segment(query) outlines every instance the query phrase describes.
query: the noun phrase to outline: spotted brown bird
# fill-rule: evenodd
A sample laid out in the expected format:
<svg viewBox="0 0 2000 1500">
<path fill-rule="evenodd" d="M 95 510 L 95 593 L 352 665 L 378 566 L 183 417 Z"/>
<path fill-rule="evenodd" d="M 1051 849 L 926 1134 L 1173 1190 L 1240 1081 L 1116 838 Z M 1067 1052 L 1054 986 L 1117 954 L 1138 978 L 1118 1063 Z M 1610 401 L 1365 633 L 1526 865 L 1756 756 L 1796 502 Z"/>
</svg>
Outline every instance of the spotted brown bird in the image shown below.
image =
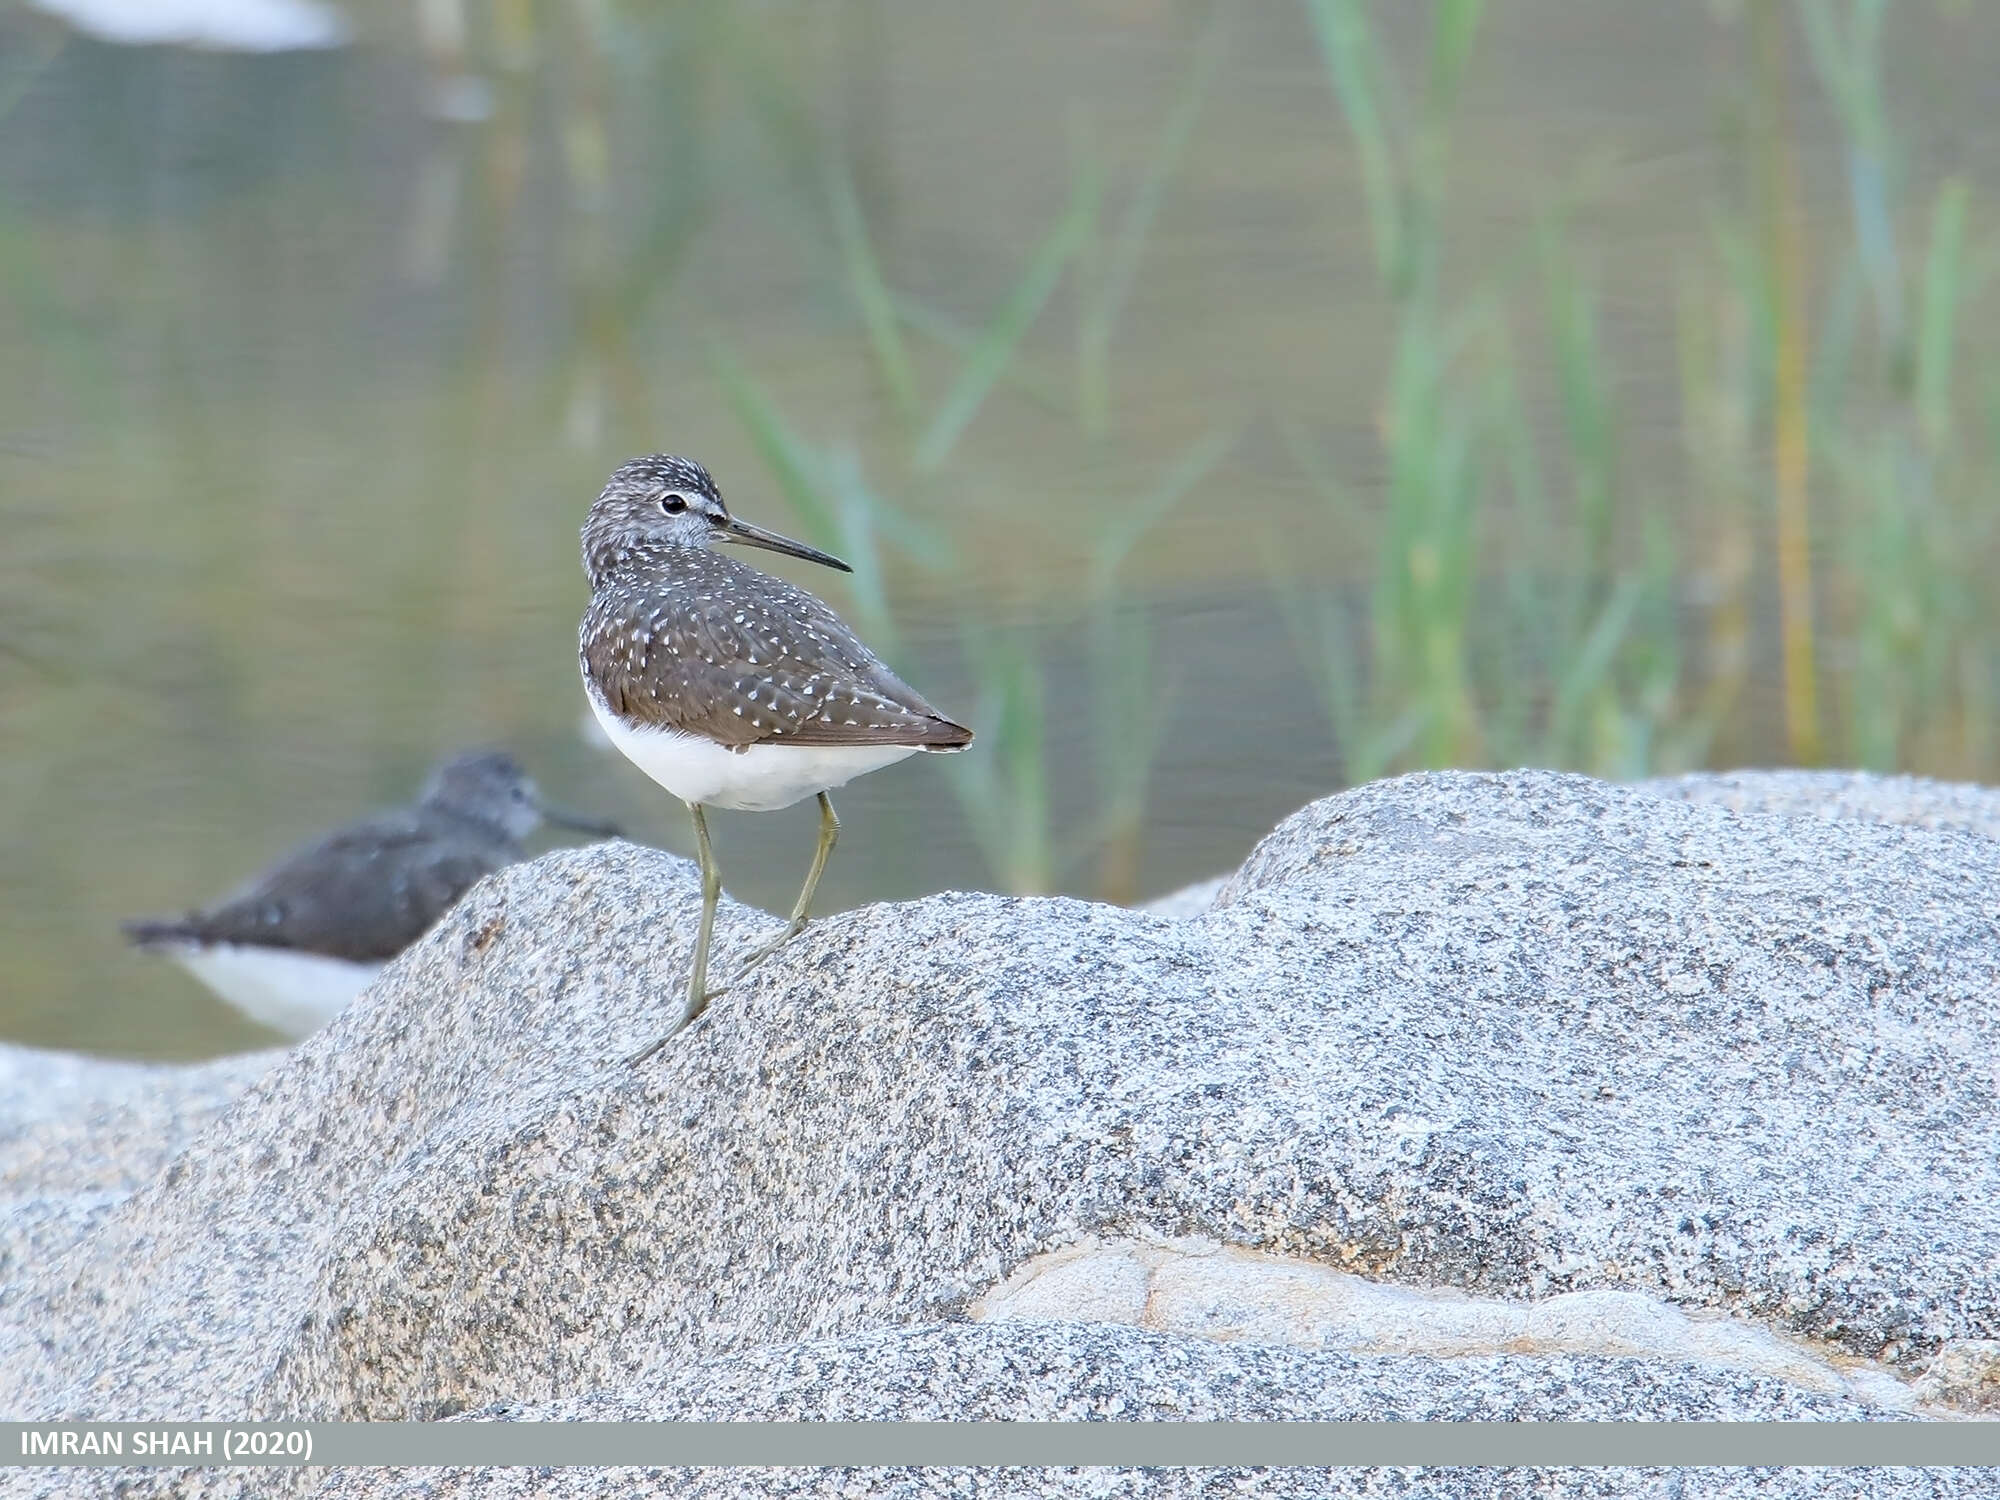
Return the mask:
<svg viewBox="0 0 2000 1500">
<path fill-rule="evenodd" d="M 820 837 L 788 926 L 749 957 L 738 976 L 802 930 L 840 827 L 827 791 L 920 752 L 958 752 L 974 737 L 901 680 L 815 595 L 717 550 L 719 543 L 763 548 L 848 572 L 837 557 L 733 517 L 707 470 L 688 458 L 654 454 L 622 464 L 604 485 L 582 529 L 582 563 L 593 593 L 580 627 L 580 661 L 590 706 L 616 749 L 690 808 L 701 875 L 703 903 L 685 1003 L 675 1031 L 701 1013 L 711 997 L 706 970 L 721 880 L 704 816 L 707 807 L 768 812 L 817 796 Z"/>
</svg>

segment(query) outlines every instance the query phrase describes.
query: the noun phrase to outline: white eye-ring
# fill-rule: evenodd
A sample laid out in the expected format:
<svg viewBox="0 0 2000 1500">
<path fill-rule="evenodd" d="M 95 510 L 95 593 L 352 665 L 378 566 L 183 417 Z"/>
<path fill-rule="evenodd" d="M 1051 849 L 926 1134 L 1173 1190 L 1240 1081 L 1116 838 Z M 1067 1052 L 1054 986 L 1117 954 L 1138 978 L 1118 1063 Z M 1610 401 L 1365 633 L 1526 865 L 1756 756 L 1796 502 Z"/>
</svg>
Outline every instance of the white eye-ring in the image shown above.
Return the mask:
<svg viewBox="0 0 2000 1500">
<path fill-rule="evenodd" d="M 679 494 L 669 494 L 660 498 L 659 505 L 663 513 L 671 515 L 682 513 L 687 507 L 687 501 L 685 497 Z"/>
</svg>

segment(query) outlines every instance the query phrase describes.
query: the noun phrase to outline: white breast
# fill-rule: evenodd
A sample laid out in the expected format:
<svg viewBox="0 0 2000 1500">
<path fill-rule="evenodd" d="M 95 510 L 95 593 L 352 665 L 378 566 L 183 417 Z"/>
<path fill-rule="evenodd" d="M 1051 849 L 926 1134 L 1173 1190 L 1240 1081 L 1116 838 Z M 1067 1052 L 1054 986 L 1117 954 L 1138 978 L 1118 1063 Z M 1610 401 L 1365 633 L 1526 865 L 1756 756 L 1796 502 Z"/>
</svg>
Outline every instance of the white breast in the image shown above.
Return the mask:
<svg viewBox="0 0 2000 1500">
<path fill-rule="evenodd" d="M 611 713 L 589 681 L 585 685 L 594 716 L 616 748 L 650 778 L 683 801 L 726 810 L 765 811 L 781 809 L 916 754 L 919 746 L 811 746 L 764 743 L 737 752 L 700 737 L 662 728 L 632 726 Z"/>
<path fill-rule="evenodd" d="M 290 949 L 231 944 L 176 943 L 160 947 L 219 997 L 250 1018 L 294 1038 L 306 1036 L 332 1020 L 381 972 L 385 964 L 344 960 Z"/>
</svg>

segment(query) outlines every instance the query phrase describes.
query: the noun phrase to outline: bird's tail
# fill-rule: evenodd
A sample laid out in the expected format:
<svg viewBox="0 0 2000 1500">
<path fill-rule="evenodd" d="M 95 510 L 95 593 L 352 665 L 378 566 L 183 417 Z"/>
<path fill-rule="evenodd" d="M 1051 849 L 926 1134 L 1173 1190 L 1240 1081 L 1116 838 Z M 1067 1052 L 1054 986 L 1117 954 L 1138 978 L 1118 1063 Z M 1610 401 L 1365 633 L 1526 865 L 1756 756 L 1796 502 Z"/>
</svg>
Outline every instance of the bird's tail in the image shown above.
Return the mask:
<svg viewBox="0 0 2000 1500">
<path fill-rule="evenodd" d="M 972 729 L 938 716 L 929 727 L 930 732 L 920 746 L 923 751 L 948 753 L 962 750 L 970 745 L 974 737 Z"/>
<path fill-rule="evenodd" d="M 143 949 L 154 949 L 197 940 L 197 935 L 188 919 L 168 920 L 137 919 L 121 923 L 121 930 L 130 943 Z"/>
</svg>

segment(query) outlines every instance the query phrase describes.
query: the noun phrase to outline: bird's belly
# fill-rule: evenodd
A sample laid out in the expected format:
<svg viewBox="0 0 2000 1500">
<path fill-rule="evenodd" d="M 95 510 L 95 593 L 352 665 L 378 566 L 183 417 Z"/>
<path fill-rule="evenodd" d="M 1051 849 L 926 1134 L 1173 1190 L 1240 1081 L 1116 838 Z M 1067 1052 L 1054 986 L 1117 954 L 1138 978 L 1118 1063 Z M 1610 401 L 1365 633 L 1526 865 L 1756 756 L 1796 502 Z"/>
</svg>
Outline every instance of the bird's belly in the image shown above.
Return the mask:
<svg viewBox="0 0 2000 1500">
<path fill-rule="evenodd" d="M 351 961 L 291 949 L 220 943 L 216 944 L 177 943 L 162 949 L 219 997 L 250 1018 L 296 1039 L 308 1035 L 336 1017 L 381 972 L 385 964 Z"/>
<path fill-rule="evenodd" d="M 737 752 L 702 738 L 663 728 L 635 728 L 616 717 L 590 692 L 591 709 L 615 748 L 659 785 L 686 802 L 727 810 L 768 811 L 784 808 L 918 753 L 915 746 L 811 746 L 764 743 Z"/>
</svg>

